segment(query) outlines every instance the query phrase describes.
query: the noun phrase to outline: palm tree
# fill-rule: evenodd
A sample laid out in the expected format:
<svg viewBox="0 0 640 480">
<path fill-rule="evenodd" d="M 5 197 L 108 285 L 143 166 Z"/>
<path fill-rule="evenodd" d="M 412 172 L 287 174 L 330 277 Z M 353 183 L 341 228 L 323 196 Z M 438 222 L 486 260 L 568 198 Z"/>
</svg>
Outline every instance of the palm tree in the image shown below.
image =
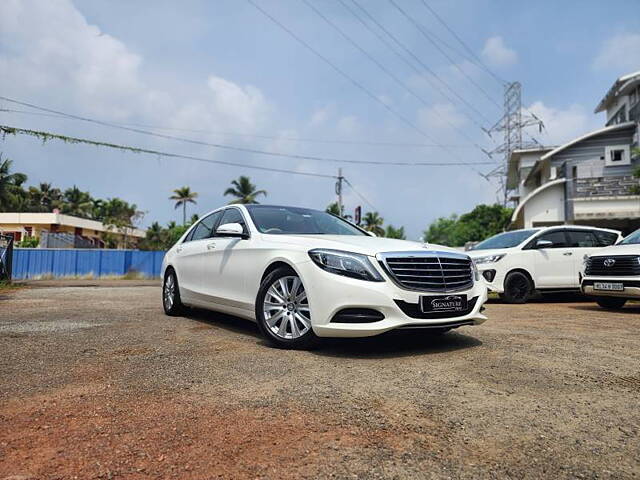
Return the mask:
<svg viewBox="0 0 640 480">
<path fill-rule="evenodd" d="M 378 212 L 367 212 L 363 218 L 364 229 L 373 233 L 377 236 L 384 236 L 385 232 L 384 228 L 382 226 L 384 222 L 383 218 L 379 216 Z"/>
<path fill-rule="evenodd" d="M 183 211 L 183 225 L 187 224 L 186 223 L 186 207 L 188 203 L 197 204 L 195 198 L 199 197 L 197 192 L 192 192 L 188 186 L 187 186 L 173 190 L 175 194 L 168 198 L 171 200 L 175 200 L 175 210 L 182 205 Z"/>
<path fill-rule="evenodd" d="M 12 160 L 8 159 L 3 160 L 0 156 L 0 211 L 8 211 L 15 203 L 16 197 L 21 189 L 21 185 L 25 182 L 27 178 L 25 174 L 19 173 L 10 173 L 11 171 Z"/>
<path fill-rule="evenodd" d="M 328 205 L 325 211 L 328 213 L 338 216 L 341 216 L 340 208 L 339 207 L 338 202 L 333 202 Z"/>
<path fill-rule="evenodd" d="M 69 188 L 64 192 L 62 208 L 62 213 L 68 214 L 74 216 L 86 218 L 90 218 L 93 207 L 93 200 L 89 193 L 81 191 L 75 184 L 72 188 Z"/>
<path fill-rule="evenodd" d="M 256 190 L 256 186 L 252 184 L 249 177 L 245 176 L 241 176 L 236 180 L 234 180 L 230 183 L 234 186 L 228 188 L 224 193 L 224 195 L 231 195 L 237 198 L 228 203 L 233 204 L 255 204 L 259 203 L 256 199 L 257 196 L 262 195 L 266 196 L 267 192 L 264 190 Z"/>
<path fill-rule="evenodd" d="M 385 232 L 384 236 L 388 238 L 399 239 L 406 240 L 405 232 L 404 231 L 404 227 L 402 227 L 396 228 L 391 225 L 388 225 Z"/>
</svg>

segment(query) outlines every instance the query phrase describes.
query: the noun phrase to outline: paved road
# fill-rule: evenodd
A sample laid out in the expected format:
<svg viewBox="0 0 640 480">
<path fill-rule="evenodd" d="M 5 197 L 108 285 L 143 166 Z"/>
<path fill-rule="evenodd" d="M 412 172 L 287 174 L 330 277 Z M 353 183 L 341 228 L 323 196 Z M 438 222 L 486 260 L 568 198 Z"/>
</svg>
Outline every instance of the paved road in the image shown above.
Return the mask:
<svg viewBox="0 0 640 480">
<path fill-rule="evenodd" d="M 440 337 L 406 332 L 363 340 L 333 340 L 314 352 L 281 351 L 265 346 L 252 323 L 212 313 L 197 312 L 186 318 L 166 318 L 161 311 L 158 286 L 86 287 L 29 288 L 0 294 L 0 479 L 115 478 L 138 479 L 275 478 L 639 478 L 640 470 L 640 307 L 615 314 L 604 312 L 590 303 L 539 303 L 522 306 L 488 305 L 489 321 L 480 327 L 467 327 Z"/>
</svg>

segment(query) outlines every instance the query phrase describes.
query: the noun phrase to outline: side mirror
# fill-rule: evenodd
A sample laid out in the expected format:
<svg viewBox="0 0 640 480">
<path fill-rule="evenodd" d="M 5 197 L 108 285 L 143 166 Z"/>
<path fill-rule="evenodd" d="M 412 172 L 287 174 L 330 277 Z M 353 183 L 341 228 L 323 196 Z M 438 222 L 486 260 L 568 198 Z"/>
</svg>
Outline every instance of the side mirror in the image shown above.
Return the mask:
<svg viewBox="0 0 640 480">
<path fill-rule="evenodd" d="M 553 242 L 548 240 L 542 240 L 542 239 L 536 241 L 535 246 L 536 249 L 540 249 L 549 248 L 553 246 Z"/>
<path fill-rule="evenodd" d="M 237 223 L 228 223 L 219 226 L 216 230 L 216 235 L 230 237 L 246 238 L 249 236 L 245 233 L 241 224 Z"/>
</svg>

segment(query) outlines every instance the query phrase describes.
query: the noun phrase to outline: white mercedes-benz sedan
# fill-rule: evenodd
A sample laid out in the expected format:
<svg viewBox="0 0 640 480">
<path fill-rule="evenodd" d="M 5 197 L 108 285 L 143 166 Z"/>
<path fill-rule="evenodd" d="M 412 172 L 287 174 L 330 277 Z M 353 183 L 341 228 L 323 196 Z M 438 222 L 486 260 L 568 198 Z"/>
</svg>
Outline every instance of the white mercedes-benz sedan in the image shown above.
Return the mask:
<svg viewBox="0 0 640 480">
<path fill-rule="evenodd" d="M 286 348 L 308 348 L 317 343 L 320 337 L 364 337 L 402 328 L 429 328 L 438 333 L 462 326 L 482 324 L 487 318 L 481 313 L 487 297 L 487 288 L 469 256 L 449 248 L 408 241 L 375 237 L 347 221 L 325 212 L 303 208 L 261 205 L 232 205 L 213 211 L 195 223 L 166 254 L 162 265 L 164 310 L 169 315 L 181 315 L 187 307 L 199 307 L 227 313 L 255 321 L 263 335 L 274 345 Z"/>
</svg>

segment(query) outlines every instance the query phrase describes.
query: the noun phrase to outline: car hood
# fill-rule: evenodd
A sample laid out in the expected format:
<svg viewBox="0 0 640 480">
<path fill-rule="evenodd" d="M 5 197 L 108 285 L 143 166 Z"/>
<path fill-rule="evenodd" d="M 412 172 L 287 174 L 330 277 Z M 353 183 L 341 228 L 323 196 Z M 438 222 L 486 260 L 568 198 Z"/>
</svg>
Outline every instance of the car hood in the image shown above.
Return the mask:
<svg viewBox="0 0 640 480">
<path fill-rule="evenodd" d="M 640 244 L 624 244 L 622 245 L 615 245 L 598 249 L 589 256 L 596 256 L 619 255 L 640 255 Z"/>
<path fill-rule="evenodd" d="M 494 249 L 472 250 L 465 252 L 473 259 L 486 256 L 506 254 L 513 250 L 509 248 L 504 248 L 502 249 Z"/>
<path fill-rule="evenodd" d="M 387 252 L 410 251 L 443 251 L 461 253 L 457 250 L 448 247 L 411 241 L 378 237 L 349 235 L 264 235 L 271 242 L 286 244 L 308 249 L 321 248 L 341 250 L 373 256 L 378 253 Z"/>
</svg>

